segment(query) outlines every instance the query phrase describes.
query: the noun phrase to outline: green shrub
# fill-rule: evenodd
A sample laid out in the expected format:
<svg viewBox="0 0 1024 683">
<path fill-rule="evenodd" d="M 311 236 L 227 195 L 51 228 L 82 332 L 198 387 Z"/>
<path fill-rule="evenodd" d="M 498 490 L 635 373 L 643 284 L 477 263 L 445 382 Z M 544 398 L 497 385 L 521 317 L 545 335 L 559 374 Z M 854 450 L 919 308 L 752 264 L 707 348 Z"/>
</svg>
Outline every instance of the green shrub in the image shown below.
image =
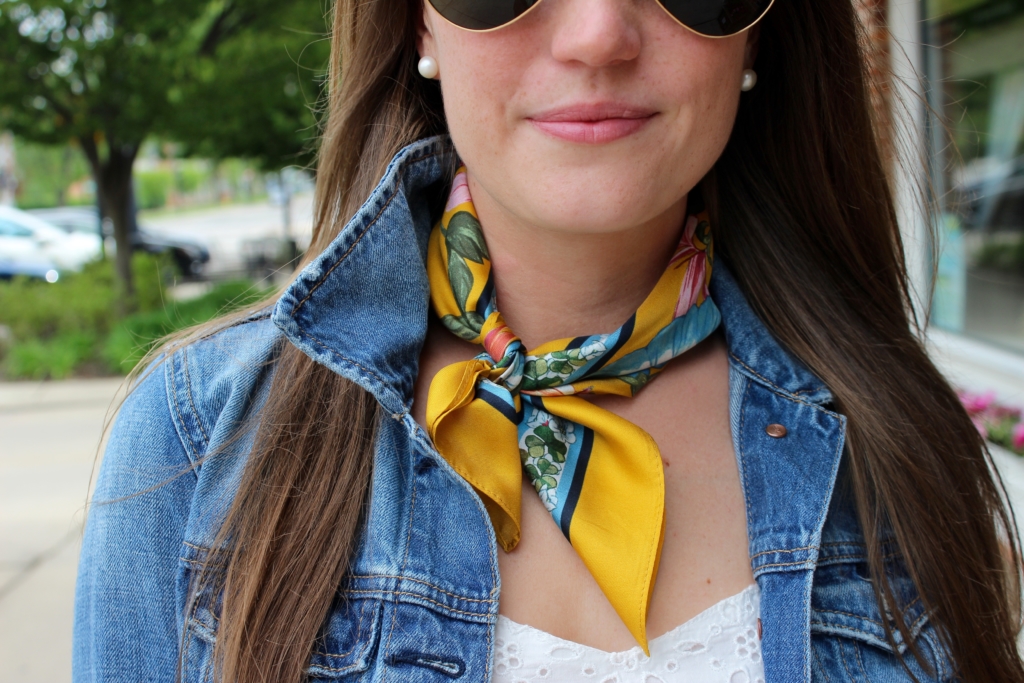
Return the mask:
<svg viewBox="0 0 1024 683">
<path fill-rule="evenodd" d="M 96 342 L 96 336 L 82 332 L 71 332 L 62 334 L 48 340 L 30 339 L 22 343 L 17 343 L 11 350 L 6 361 L 8 374 L 15 378 L 38 379 L 61 379 L 71 376 L 76 368 L 93 358 Z"/>
<path fill-rule="evenodd" d="M 236 281 L 219 284 L 203 296 L 184 302 L 171 302 L 162 309 L 133 315 L 122 320 L 109 335 L 102 350 L 103 359 L 112 372 L 128 373 L 158 341 L 169 334 L 212 319 L 222 314 L 253 303 L 266 297 L 270 290 L 258 288 L 245 281 Z"/>
<path fill-rule="evenodd" d="M 168 193 L 174 185 L 174 176 L 172 172 L 157 170 L 158 171 L 139 172 L 135 173 L 135 185 L 137 205 L 140 210 L 161 208 L 166 204 Z"/>
<path fill-rule="evenodd" d="M 12 378 L 64 378 L 85 366 L 104 363 L 103 351 L 108 337 L 128 307 L 142 315 L 163 311 L 165 298 L 164 283 L 171 275 L 168 259 L 140 253 L 133 256 L 136 295 L 131 303 L 124 301 L 110 261 L 91 263 L 80 273 L 68 273 L 55 284 L 18 277 L 10 282 L 0 282 L 0 324 L 10 329 L 13 342 L 0 361 L 3 375 Z"/>
<path fill-rule="evenodd" d="M 177 178 L 177 190 L 183 194 L 188 194 L 193 192 L 209 180 L 210 174 L 207 170 L 189 166 L 185 166 L 178 171 Z"/>
</svg>

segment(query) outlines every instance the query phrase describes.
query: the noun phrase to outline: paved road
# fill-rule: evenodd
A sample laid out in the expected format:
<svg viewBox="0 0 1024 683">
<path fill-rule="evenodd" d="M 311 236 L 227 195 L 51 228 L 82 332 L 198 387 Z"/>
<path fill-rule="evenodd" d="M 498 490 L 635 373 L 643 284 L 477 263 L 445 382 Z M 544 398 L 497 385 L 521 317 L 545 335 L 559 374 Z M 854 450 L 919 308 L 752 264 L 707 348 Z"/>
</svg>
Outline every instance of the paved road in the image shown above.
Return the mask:
<svg viewBox="0 0 1024 683">
<path fill-rule="evenodd" d="M 122 382 L 104 379 L 41 383 L 0 383 L 0 683 L 63 683 L 70 680 L 72 611 L 75 575 L 84 507 L 105 416 Z M 1005 452 L 995 454 L 1020 520 L 1024 511 L 1024 461 Z"/>
<path fill-rule="evenodd" d="M 239 204 L 203 209 L 140 215 L 140 222 L 149 231 L 173 237 L 187 237 L 205 244 L 210 251 L 211 259 L 207 267 L 207 273 L 215 277 L 244 270 L 246 254 L 253 254 L 266 248 L 262 243 L 279 241 L 285 237 L 283 209 L 266 201 L 249 204 Z M 306 193 L 293 196 L 290 212 L 291 222 L 289 233 L 302 250 L 308 246 L 312 232 L 312 194 Z"/>
</svg>

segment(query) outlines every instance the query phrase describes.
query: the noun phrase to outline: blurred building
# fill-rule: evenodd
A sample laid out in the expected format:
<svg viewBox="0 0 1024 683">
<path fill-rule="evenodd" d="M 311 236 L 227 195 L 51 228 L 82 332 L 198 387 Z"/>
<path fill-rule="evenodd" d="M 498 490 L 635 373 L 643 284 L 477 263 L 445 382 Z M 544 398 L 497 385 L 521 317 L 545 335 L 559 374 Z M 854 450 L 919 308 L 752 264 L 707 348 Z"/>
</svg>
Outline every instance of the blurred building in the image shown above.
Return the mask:
<svg viewBox="0 0 1024 683">
<path fill-rule="evenodd" d="M 920 301 L 931 299 L 931 325 L 939 342 L 957 350 L 969 362 L 988 357 L 989 370 L 1004 375 L 1004 387 L 1017 386 L 1016 399 L 1024 398 L 1024 0 L 859 0 L 866 41 L 870 44 L 875 104 L 886 127 L 883 142 L 890 146 L 897 169 L 897 194 L 912 277 Z M 931 239 L 928 228 L 934 228 L 937 239 Z"/>
</svg>

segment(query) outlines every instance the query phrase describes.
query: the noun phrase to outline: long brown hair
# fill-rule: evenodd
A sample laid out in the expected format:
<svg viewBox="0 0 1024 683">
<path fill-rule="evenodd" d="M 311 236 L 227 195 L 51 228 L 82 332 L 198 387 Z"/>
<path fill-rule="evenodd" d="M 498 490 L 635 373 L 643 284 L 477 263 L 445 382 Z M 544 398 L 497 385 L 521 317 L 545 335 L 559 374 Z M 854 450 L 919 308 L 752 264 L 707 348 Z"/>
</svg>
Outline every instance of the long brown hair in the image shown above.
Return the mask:
<svg viewBox="0 0 1024 683">
<path fill-rule="evenodd" d="M 911 297 L 889 179 L 873 123 L 856 15 L 850 0 L 780 0 L 761 24 L 758 88 L 744 96 L 731 141 L 705 183 L 718 228 L 715 241 L 756 311 L 776 336 L 833 390 L 836 409 L 848 417 L 847 456 L 880 614 L 892 614 L 905 643 L 912 641 L 888 582 L 881 538 L 890 533 L 961 679 L 968 682 L 1024 680 L 1014 641 L 1019 623 L 1020 544 L 984 444 L 947 383 L 928 358 L 914 329 Z M 360 525 L 370 483 L 374 428 L 381 415 L 369 394 L 285 344 L 282 349 L 247 468 L 205 573 L 226 572 L 220 628 L 214 655 L 220 680 L 242 683 L 301 681 L 318 631 L 342 581 Z M 417 5 L 406 0 L 338 0 L 335 9 L 328 109 L 318 167 L 315 234 L 307 259 L 322 251 L 368 195 L 397 149 L 426 134 L 445 131 L 438 86 L 415 76 Z"/>
</svg>

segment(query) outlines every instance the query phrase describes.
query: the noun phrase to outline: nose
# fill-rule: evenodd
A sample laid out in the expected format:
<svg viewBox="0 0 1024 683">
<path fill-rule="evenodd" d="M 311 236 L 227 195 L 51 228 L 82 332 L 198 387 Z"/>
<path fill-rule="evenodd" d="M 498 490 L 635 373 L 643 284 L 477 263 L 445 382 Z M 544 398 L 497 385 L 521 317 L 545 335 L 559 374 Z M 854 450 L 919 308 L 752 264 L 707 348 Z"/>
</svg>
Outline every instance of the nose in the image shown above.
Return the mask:
<svg viewBox="0 0 1024 683">
<path fill-rule="evenodd" d="M 555 22 L 551 48 L 553 58 L 563 62 L 577 62 L 592 67 L 607 67 L 633 60 L 639 55 L 642 44 L 640 26 L 641 17 L 637 3 L 632 0 L 559 0 L 553 4 L 557 9 L 551 19 Z"/>
</svg>

